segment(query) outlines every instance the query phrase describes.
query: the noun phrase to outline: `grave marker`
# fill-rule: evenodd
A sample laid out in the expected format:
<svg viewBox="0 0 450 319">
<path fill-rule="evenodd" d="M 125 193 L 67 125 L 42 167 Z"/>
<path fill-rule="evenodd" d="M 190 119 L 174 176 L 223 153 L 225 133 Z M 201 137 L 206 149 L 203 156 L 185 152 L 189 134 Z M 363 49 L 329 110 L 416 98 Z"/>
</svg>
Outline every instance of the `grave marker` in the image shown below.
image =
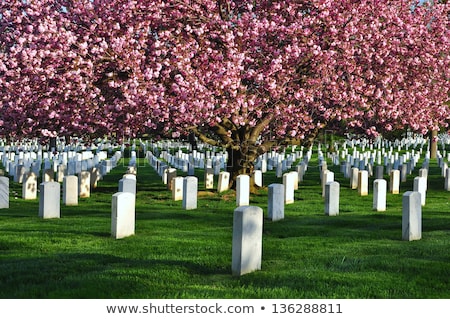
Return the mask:
<svg viewBox="0 0 450 319">
<path fill-rule="evenodd" d="M 383 179 L 384 177 L 384 166 L 379 166 L 381 165 L 377 166 L 376 165 L 375 172 L 375 178 L 378 179 Z"/>
<path fill-rule="evenodd" d="M 172 190 L 172 179 L 176 177 L 177 177 L 177 170 L 174 168 L 169 168 L 167 171 L 167 188 L 168 190 Z"/>
<path fill-rule="evenodd" d="M 220 193 L 221 192 L 223 192 L 229 189 L 230 175 L 230 173 L 228 172 L 220 172 L 219 174 L 217 191 Z"/>
<path fill-rule="evenodd" d="M 22 198 L 26 200 L 32 200 L 37 199 L 37 191 L 38 185 L 36 173 L 30 172 L 25 176 L 22 186 Z"/>
<path fill-rule="evenodd" d="M 373 209 L 377 211 L 385 211 L 386 209 L 387 184 L 387 181 L 383 179 L 377 179 L 374 181 L 373 200 Z"/>
<path fill-rule="evenodd" d="M 322 174 L 322 182 L 321 180 L 322 186 L 322 197 L 325 197 L 325 187 L 328 182 L 333 182 L 334 180 L 334 172 L 333 172 L 329 170 L 325 170 Z"/>
<path fill-rule="evenodd" d="M 303 161 L 301 164 L 297 166 L 298 179 L 300 183 L 301 182 L 303 181 L 306 170 L 306 165 Z"/>
<path fill-rule="evenodd" d="M 90 197 L 90 186 L 91 184 L 90 179 L 91 173 L 88 171 L 81 171 L 79 174 L 79 179 L 78 177 L 79 185 L 79 197 L 82 198 L 86 198 Z"/>
<path fill-rule="evenodd" d="M 417 176 L 421 177 L 426 178 L 424 179 L 428 180 L 428 170 L 426 168 L 423 168 L 419 169 L 419 175 Z M 427 183 L 429 182 L 426 182 L 426 189 L 428 188 Z"/>
<path fill-rule="evenodd" d="M 39 203 L 39 217 L 44 219 L 55 218 L 60 218 L 60 184 L 57 182 L 44 182 L 40 184 Z"/>
<path fill-rule="evenodd" d="M 242 206 L 234 209 L 233 222 L 232 257 L 232 275 L 239 276 L 261 269 L 262 249 L 263 210 L 259 207 L 253 206 Z"/>
<path fill-rule="evenodd" d="M 63 182 L 64 177 L 66 174 L 67 170 L 67 166 L 63 164 L 59 164 L 57 168 L 57 182 Z"/>
<path fill-rule="evenodd" d="M 295 172 L 284 173 L 283 176 L 284 193 L 285 197 L 285 204 L 290 204 L 294 203 L 294 198 L 295 192 L 294 190 L 295 178 L 293 174 L 298 174 Z"/>
<path fill-rule="evenodd" d="M 136 195 L 136 185 L 137 183 L 136 178 L 131 178 L 124 175 L 122 179 L 119 180 L 118 191 L 119 192 L 126 192 L 131 193 L 134 195 Z M 134 176 L 136 175 L 131 175 Z"/>
<path fill-rule="evenodd" d="M 197 177 L 191 176 L 186 176 L 188 177 L 184 177 L 183 184 L 183 192 L 182 205 L 183 209 L 188 210 L 192 210 L 197 208 L 197 205 L 198 181 Z"/>
<path fill-rule="evenodd" d="M 248 206 L 249 204 L 250 188 L 250 177 L 247 175 L 238 175 L 236 181 L 236 206 Z"/>
<path fill-rule="evenodd" d="M 262 171 L 260 170 L 254 170 L 253 175 L 253 181 L 256 186 L 261 187 L 263 186 L 263 178 Z"/>
<path fill-rule="evenodd" d="M 360 170 L 358 173 L 358 185 L 357 190 L 358 188 L 358 194 L 361 196 L 367 196 L 368 194 L 368 186 L 369 180 L 368 171 L 364 170 Z"/>
<path fill-rule="evenodd" d="M 135 234 L 135 197 L 132 193 L 124 192 L 118 192 L 112 195 L 112 202 L 111 225 L 111 234 L 115 239 L 119 239 L 127 237 Z"/>
<path fill-rule="evenodd" d="M 393 194 L 399 194 L 400 190 L 400 172 L 401 171 L 393 169 L 395 170 L 391 170 L 390 177 L 390 192 Z"/>
<path fill-rule="evenodd" d="M 419 192 L 421 196 L 421 205 L 425 207 L 426 199 L 427 179 L 423 177 L 415 177 L 414 180 L 413 190 L 416 192 Z"/>
<path fill-rule="evenodd" d="M 67 206 L 74 206 L 78 205 L 79 186 L 78 181 L 78 177 L 74 175 L 67 175 L 69 176 L 64 176 L 63 181 L 63 203 Z"/>
<path fill-rule="evenodd" d="M 285 200 L 284 191 L 284 184 L 270 184 L 268 187 L 268 218 L 274 221 L 284 219 L 284 204 Z"/>
<path fill-rule="evenodd" d="M 208 189 L 213 189 L 214 187 L 214 170 L 211 168 L 206 168 L 205 171 L 205 188 Z"/>
<path fill-rule="evenodd" d="M 404 194 L 402 200 L 402 239 L 408 241 L 419 240 L 421 239 L 422 225 L 422 218 L 421 197 L 420 192 L 415 192 L 409 191 Z"/>
<path fill-rule="evenodd" d="M 0 176 L 0 209 L 9 208 L 9 178 L 4 176 Z"/>
<path fill-rule="evenodd" d="M 355 167 L 352 167 L 351 172 L 350 181 L 350 185 L 351 189 L 357 189 L 358 185 L 358 178 L 359 168 Z"/>
<path fill-rule="evenodd" d="M 53 182 L 54 180 L 54 173 L 53 169 L 44 169 L 42 178 L 43 182 Z"/>
<path fill-rule="evenodd" d="M 172 181 L 172 198 L 174 201 L 178 201 L 183 200 L 183 190 L 184 178 L 182 177 L 175 177 Z"/>
<path fill-rule="evenodd" d="M 324 193 L 325 200 L 325 214 L 329 216 L 335 216 L 339 215 L 339 202 L 340 190 L 340 186 L 339 182 L 331 181 L 325 184 L 325 195 Z"/>
<path fill-rule="evenodd" d="M 407 180 L 407 165 L 408 164 L 404 163 L 403 164 L 399 166 L 400 174 L 400 178 L 401 182 L 406 182 Z"/>
</svg>

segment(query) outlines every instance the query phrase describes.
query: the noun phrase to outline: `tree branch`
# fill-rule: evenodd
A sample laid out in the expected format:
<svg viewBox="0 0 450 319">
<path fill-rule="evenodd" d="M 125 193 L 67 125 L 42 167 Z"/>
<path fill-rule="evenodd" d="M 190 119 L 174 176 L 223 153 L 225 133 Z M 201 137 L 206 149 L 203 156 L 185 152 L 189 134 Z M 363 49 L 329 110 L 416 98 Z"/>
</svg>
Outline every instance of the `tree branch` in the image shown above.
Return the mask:
<svg viewBox="0 0 450 319">
<path fill-rule="evenodd" d="M 273 120 L 274 116 L 272 113 L 268 113 L 270 114 L 267 114 L 265 118 L 264 118 L 253 128 L 249 138 L 250 141 L 255 141 L 256 143 L 257 138 L 258 138 L 265 127 Z"/>
<path fill-rule="evenodd" d="M 205 143 L 215 146 L 232 147 L 235 143 L 235 141 L 229 136 L 227 127 L 218 123 L 216 123 L 215 126 L 211 127 L 211 128 L 214 132 L 222 141 L 222 143 L 218 141 L 207 136 L 205 133 L 201 132 L 197 126 L 194 126 L 188 127 L 188 130 L 192 131 L 199 139 Z M 229 124 L 233 122 L 230 121 L 228 119 L 225 123 Z"/>
<path fill-rule="evenodd" d="M 194 126 L 192 127 L 187 128 L 194 133 L 202 142 L 209 144 L 213 146 L 220 146 L 220 143 L 217 141 L 208 137 L 207 135 L 201 132 L 198 128 Z"/>
</svg>

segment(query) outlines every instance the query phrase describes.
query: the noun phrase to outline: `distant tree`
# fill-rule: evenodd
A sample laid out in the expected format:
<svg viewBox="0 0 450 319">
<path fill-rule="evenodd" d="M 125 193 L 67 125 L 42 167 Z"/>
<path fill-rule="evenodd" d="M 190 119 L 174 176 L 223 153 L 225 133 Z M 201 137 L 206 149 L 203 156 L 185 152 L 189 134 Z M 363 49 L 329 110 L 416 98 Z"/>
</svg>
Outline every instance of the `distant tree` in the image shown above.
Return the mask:
<svg viewBox="0 0 450 319">
<path fill-rule="evenodd" d="M 0 3 L 0 82 L 2 135 L 54 135 L 81 134 L 100 135 L 114 132 L 118 135 L 130 136 L 161 128 L 161 133 L 176 137 L 193 133 L 202 141 L 228 149 L 230 156 L 229 168 L 234 178 L 239 174 L 252 174 L 254 158 L 275 146 L 291 143 L 311 143 L 318 131 L 331 123 L 340 123 L 349 129 L 358 128 L 368 135 L 405 128 L 423 133 L 448 125 L 450 111 L 444 103 L 448 97 L 450 76 L 448 5 L 444 3 L 415 3 L 404 0 L 371 1 L 367 0 L 285 0 L 233 0 L 145 0 L 141 1 L 115 0 L 17 0 Z"/>
</svg>

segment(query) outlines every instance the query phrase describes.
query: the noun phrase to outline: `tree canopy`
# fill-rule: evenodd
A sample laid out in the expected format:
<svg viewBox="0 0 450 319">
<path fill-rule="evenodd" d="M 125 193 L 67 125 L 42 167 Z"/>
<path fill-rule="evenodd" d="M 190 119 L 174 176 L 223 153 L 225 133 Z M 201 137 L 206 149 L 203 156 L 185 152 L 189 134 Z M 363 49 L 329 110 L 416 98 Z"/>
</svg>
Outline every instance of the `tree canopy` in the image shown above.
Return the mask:
<svg viewBox="0 0 450 319">
<path fill-rule="evenodd" d="M 242 156 L 263 152 L 275 144 L 306 140 L 321 128 L 337 124 L 348 129 L 357 128 L 369 135 L 405 128 L 419 132 L 448 126 L 450 115 L 448 104 L 450 61 L 448 4 L 401 0 L 372 1 L 368 0 L 251 0 L 146 0 L 140 1 L 118 0 L 16 0 L 0 2 L 0 134 L 4 136 L 98 135 L 113 133 L 132 136 L 155 130 L 174 137 L 193 132 L 202 140 L 240 152 Z"/>
</svg>

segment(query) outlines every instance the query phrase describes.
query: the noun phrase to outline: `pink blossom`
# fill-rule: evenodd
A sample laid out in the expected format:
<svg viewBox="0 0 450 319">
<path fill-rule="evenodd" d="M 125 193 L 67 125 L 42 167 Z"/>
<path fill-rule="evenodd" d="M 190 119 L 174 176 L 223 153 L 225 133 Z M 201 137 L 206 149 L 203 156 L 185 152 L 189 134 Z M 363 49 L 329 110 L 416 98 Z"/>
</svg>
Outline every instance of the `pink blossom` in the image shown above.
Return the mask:
<svg viewBox="0 0 450 319">
<path fill-rule="evenodd" d="M 74 0 L 64 13 L 54 9 L 60 0 L 30 1 L 13 0 L 0 2 L 0 46 L 0 89 L 2 102 L 0 106 L 1 136 L 28 134 L 78 133 L 94 132 L 100 136 L 112 133 L 142 134 L 158 127 L 169 134 L 186 134 L 189 128 L 195 127 L 216 132 L 218 125 L 228 121 L 226 130 L 235 130 L 218 142 L 226 144 L 237 131 L 249 133 L 263 121 L 268 124 L 259 134 L 263 141 L 270 135 L 280 140 L 285 137 L 302 138 L 315 129 L 344 119 L 346 128 L 353 127 L 369 135 L 406 127 L 422 132 L 433 126 L 446 127 L 449 122 L 449 106 L 442 103 L 448 99 L 450 71 L 448 15 L 448 5 L 438 3 L 414 11 L 401 0 L 373 1 L 344 0 L 340 1 L 318 0 L 305 1 L 247 1 L 229 0 L 229 13 L 220 12 L 217 1 L 198 0 L 194 1 L 164 0 L 123 1 L 111 0 L 106 7 L 104 1 Z"/>
</svg>

